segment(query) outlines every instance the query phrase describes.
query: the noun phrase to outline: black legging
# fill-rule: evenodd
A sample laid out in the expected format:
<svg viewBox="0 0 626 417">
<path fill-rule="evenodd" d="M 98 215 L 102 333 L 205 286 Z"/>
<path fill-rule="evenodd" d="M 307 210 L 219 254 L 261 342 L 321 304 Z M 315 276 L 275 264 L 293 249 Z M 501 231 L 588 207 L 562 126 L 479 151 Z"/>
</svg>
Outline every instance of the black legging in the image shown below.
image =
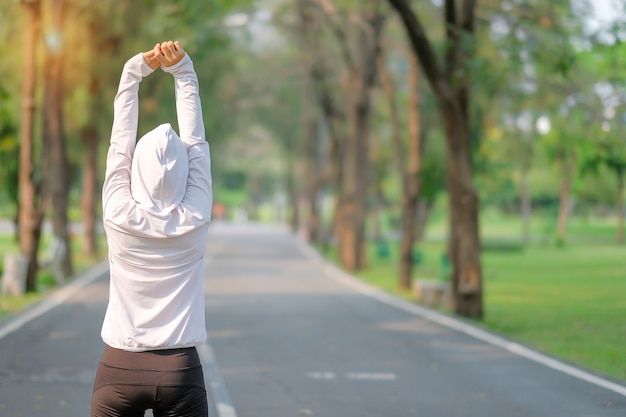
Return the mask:
<svg viewBox="0 0 626 417">
<path fill-rule="evenodd" d="M 195 348 L 190 348 L 137 352 L 124 351 L 107 346 L 100 362 L 95 381 L 91 407 L 91 417 L 143 417 L 146 409 L 152 409 L 155 417 L 208 417 L 208 406 L 203 374 L 201 364 Z"/>
</svg>

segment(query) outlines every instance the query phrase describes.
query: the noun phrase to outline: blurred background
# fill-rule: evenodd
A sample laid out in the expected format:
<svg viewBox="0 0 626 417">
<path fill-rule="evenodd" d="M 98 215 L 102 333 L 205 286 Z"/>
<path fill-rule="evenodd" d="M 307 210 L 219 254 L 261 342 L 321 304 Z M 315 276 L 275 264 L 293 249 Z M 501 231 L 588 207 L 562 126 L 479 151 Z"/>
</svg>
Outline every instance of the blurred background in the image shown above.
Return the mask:
<svg viewBox="0 0 626 417">
<path fill-rule="evenodd" d="M 387 0 L 8 0 L 0 4 L 0 250 L 4 282 L 24 276 L 16 291 L 7 287 L 0 299 L 0 319 L 105 257 L 106 249 L 101 230 L 100 189 L 112 121 L 113 100 L 124 61 L 164 40 L 179 39 L 192 58 L 199 77 L 207 137 L 211 147 L 214 194 L 214 221 L 284 223 L 330 260 L 387 291 L 455 314 L 483 320 L 484 325 L 621 378 L 625 378 L 626 282 L 623 224 L 626 151 L 626 5 L 621 1 L 593 0 Z M 161 123 L 171 122 L 176 128 L 173 81 L 159 70 L 141 84 L 139 136 Z"/>
</svg>

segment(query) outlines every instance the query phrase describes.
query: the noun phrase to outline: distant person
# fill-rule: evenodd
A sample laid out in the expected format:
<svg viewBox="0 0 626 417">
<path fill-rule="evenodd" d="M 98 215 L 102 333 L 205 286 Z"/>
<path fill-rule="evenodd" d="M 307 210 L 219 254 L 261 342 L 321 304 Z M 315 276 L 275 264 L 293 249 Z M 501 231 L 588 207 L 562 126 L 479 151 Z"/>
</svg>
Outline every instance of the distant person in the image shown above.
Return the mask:
<svg viewBox="0 0 626 417">
<path fill-rule="evenodd" d="M 91 410 L 92 417 L 142 417 L 147 409 L 152 409 L 154 416 L 182 417 L 209 416 L 202 366 L 196 348 L 206 340 L 203 282 L 203 263 L 212 203 L 212 186 L 209 149 L 203 123 L 198 81 L 192 61 L 179 42 L 168 41 L 156 45 L 152 51 L 137 54 L 125 63 L 114 105 L 114 118 L 103 189 L 103 218 L 109 251 L 110 275 L 109 301 L 101 333 L 106 346 L 95 379 Z M 179 137 L 168 122 L 145 134 L 136 144 L 139 105 L 138 94 L 140 81 L 159 67 L 174 77 Z"/>
</svg>

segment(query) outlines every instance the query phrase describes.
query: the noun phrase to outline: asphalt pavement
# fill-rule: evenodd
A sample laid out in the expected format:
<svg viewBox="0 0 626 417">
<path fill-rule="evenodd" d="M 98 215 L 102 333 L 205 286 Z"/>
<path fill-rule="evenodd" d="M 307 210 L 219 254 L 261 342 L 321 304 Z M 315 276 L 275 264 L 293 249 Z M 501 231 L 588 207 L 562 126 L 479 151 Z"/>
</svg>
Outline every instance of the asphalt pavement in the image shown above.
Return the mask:
<svg viewBox="0 0 626 417">
<path fill-rule="evenodd" d="M 312 249 L 280 226 L 215 224 L 211 226 L 206 259 L 206 313 L 209 341 L 199 349 L 204 365 L 212 417 L 284 417 L 295 416 L 359 417 L 446 416 L 473 417 L 601 417 L 626 415 L 626 386 L 549 357 L 463 322 L 397 299 L 366 286 L 320 259 Z M 102 264 L 38 305 L 0 325 L 0 416 L 15 417 L 25 416 L 68 417 L 88 415 L 94 374 L 103 348 L 99 333 L 108 294 L 107 264 Z"/>
</svg>

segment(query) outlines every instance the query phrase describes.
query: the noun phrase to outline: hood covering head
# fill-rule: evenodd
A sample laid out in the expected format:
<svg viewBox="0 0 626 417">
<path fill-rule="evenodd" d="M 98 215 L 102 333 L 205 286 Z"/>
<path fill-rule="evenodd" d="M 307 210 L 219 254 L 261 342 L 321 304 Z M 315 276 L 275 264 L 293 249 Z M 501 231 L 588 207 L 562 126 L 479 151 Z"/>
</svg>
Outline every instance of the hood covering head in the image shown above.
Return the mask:
<svg viewBox="0 0 626 417">
<path fill-rule="evenodd" d="M 157 211 L 167 211 L 181 203 L 185 193 L 188 175 L 188 158 L 186 149 L 184 144 L 168 122 L 145 134 L 138 142 L 135 149 L 132 163 L 131 182 L 131 191 L 133 199 L 145 207 Z"/>
</svg>

